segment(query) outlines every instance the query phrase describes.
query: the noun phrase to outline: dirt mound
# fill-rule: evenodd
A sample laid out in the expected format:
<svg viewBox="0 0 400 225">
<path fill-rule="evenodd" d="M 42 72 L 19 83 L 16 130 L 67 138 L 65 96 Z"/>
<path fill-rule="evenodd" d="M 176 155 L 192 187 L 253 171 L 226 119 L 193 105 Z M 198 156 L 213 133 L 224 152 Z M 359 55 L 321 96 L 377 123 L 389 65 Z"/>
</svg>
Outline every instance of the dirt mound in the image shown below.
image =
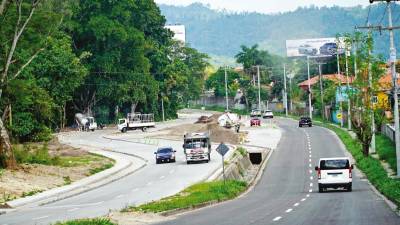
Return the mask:
<svg viewBox="0 0 400 225">
<path fill-rule="evenodd" d="M 218 122 L 218 118 L 223 114 L 218 113 L 216 114 L 214 114 L 210 116 L 202 116 L 198 119 L 199 120 L 195 122 L 195 124 L 202 123 L 216 123 Z"/>
</svg>

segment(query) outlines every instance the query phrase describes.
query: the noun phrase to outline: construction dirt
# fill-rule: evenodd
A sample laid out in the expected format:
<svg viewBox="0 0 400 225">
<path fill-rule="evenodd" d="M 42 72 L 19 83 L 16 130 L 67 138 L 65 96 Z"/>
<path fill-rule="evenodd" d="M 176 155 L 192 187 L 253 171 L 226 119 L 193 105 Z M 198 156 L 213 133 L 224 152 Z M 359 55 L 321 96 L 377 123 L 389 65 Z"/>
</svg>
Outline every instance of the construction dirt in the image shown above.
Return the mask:
<svg viewBox="0 0 400 225">
<path fill-rule="evenodd" d="M 65 145 L 60 144 L 56 139 L 47 144 L 48 152 L 51 157 L 57 156 L 59 162 L 55 165 L 29 164 L 20 164 L 16 170 L 0 170 L 0 205 L 8 201 L 18 198 L 28 196 L 54 188 L 66 185 L 101 171 L 110 167 L 115 163 L 112 160 L 101 156 L 91 154 L 85 151 Z M 35 148 L 41 148 L 40 144 L 30 144 L 28 149 Z"/>
<path fill-rule="evenodd" d="M 169 139 L 178 140 L 182 140 L 185 133 L 190 133 L 205 132 L 209 132 L 212 142 L 220 143 L 221 142 L 233 144 L 239 144 L 241 140 L 246 134 L 242 132 L 238 133 L 233 129 L 229 129 L 219 126 L 218 121 L 217 123 L 218 117 L 222 114 L 215 114 L 207 118 L 201 116 L 198 121 L 194 124 L 186 124 L 172 127 L 161 130 L 152 136 L 153 137 Z"/>
</svg>

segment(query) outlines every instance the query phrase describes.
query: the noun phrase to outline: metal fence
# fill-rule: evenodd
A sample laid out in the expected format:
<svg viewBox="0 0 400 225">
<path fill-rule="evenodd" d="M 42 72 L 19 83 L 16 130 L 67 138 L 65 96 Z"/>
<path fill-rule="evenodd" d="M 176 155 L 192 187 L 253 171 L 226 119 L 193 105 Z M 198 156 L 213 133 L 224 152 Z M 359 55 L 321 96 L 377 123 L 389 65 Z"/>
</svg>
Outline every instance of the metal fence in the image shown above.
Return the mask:
<svg viewBox="0 0 400 225">
<path fill-rule="evenodd" d="M 395 130 L 393 125 L 389 124 L 386 124 L 382 125 L 382 134 L 383 134 L 389 138 L 394 142 L 395 140 Z"/>
</svg>

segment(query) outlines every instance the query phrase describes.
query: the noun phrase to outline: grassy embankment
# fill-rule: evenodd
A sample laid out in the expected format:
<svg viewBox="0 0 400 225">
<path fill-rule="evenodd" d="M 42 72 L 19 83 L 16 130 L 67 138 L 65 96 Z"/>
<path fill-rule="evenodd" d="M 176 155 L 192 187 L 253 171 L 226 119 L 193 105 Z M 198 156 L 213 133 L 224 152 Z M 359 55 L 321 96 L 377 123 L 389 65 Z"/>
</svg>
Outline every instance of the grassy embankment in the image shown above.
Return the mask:
<svg viewBox="0 0 400 225">
<path fill-rule="evenodd" d="M 135 211 L 144 212 L 152 212 L 154 213 L 163 212 L 176 209 L 183 209 L 192 208 L 199 205 L 210 202 L 219 202 L 235 198 L 246 189 L 247 185 L 245 182 L 232 180 L 228 180 L 225 184 L 221 181 L 206 182 L 193 185 L 187 188 L 181 192 L 176 195 L 161 199 L 161 200 L 148 203 L 140 206 L 134 207 L 129 207 L 123 210 L 125 212 Z"/>
<path fill-rule="evenodd" d="M 114 223 L 112 223 L 109 219 L 97 218 L 95 219 L 88 219 L 76 220 L 64 222 L 59 222 L 54 225 L 118 225 Z"/>
</svg>

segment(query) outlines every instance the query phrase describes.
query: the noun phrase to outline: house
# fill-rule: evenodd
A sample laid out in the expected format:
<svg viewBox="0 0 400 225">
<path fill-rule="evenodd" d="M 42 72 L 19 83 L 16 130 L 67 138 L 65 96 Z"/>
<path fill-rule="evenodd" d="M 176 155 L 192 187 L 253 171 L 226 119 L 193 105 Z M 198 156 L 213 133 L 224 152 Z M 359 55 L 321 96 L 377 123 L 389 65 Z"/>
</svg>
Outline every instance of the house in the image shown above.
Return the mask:
<svg viewBox="0 0 400 225">
<path fill-rule="evenodd" d="M 325 79 L 333 81 L 337 83 L 340 81 L 341 84 L 343 85 L 347 84 L 347 76 L 346 76 L 342 74 L 325 74 L 327 75 L 322 75 L 322 79 Z M 320 85 L 319 84 L 320 75 L 316 75 L 308 80 L 306 80 L 298 84 L 299 87 L 305 91 L 309 90 L 308 89 L 308 85 L 310 82 L 310 86 L 314 86 L 316 84 Z M 351 76 L 348 77 L 349 81 L 349 85 L 353 83 L 353 77 Z"/>
</svg>

